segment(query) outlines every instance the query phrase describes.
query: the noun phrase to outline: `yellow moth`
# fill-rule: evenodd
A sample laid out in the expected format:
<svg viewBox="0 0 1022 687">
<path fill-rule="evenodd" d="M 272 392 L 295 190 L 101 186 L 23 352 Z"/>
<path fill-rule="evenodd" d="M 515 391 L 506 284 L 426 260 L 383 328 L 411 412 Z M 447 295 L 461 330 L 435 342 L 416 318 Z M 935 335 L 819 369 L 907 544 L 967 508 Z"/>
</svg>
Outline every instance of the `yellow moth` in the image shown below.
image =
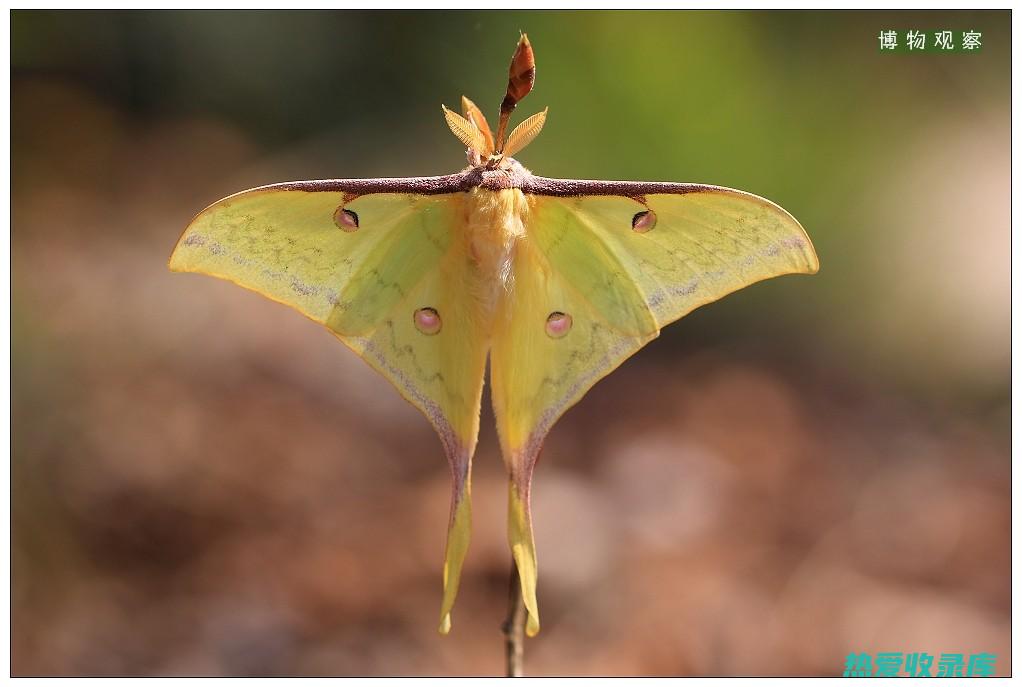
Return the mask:
<svg viewBox="0 0 1022 687">
<path fill-rule="evenodd" d="M 508 536 L 528 614 L 527 631 L 532 636 L 540 629 L 536 593 L 537 565 L 530 514 L 530 484 L 543 440 L 557 419 L 599 380 L 658 335 L 660 329 L 698 307 L 758 281 L 789 273 L 816 273 L 819 263 L 807 234 L 792 216 L 768 200 L 737 190 L 703 184 L 555 179 L 533 175 L 512 157 L 538 136 L 546 117 L 545 109 L 506 133 L 514 106 L 532 89 L 536 70 L 531 45 L 523 34 L 515 53 L 495 135 L 477 106 L 463 97 L 463 116 L 443 107 L 449 128 L 466 147 L 470 166 L 454 174 L 431 177 L 294 181 L 247 190 L 218 201 L 201 212 L 186 229 L 169 260 L 171 270 L 203 273 L 227 279 L 292 307 L 328 329 L 393 384 L 406 399 L 423 412 L 438 433 L 452 473 L 453 489 L 444 567 L 440 630 L 447 633 L 470 531 L 470 468 L 478 434 L 481 396 L 488 361 L 501 451 L 509 474 Z"/>
</svg>

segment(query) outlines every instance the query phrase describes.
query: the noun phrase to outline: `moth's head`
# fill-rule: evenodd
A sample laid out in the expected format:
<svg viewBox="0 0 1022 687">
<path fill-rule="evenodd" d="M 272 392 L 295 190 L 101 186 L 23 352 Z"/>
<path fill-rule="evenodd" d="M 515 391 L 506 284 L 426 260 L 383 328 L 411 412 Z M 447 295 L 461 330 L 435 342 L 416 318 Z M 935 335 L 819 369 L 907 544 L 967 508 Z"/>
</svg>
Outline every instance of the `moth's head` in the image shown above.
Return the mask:
<svg viewBox="0 0 1022 687">
<path fill-rule="evenodd" d="M 469 163 L 476 167 L 483 166 L 492 168 L 499 166 L 502 160 L 513 155 L 521 150 L 537 137 L 545 122 L 547 109 L 531 116 L 519 124 L 509 135 L 505 137 L 510 116 L 519 101 L 532 90 L 535 80 L 535 60 L 531 45 L 526 35 L 522 34 L 512 58 L 507 89 L 501 104 L 497 133 L 494 137 L 482 111 L 467 97 L 462 96 L 463 117 L 442 105 L 446 121 L 453 134 L 466 146 Z"/>
</svg>

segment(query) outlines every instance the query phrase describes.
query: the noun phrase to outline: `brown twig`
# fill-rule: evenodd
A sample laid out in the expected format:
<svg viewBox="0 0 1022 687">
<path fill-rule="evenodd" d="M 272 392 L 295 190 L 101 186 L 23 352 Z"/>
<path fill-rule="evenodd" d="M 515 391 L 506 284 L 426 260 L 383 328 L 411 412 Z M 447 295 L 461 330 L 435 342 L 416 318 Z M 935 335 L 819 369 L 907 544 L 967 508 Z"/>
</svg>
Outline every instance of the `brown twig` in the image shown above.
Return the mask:
<svg viewBox="0 0 1022 687">
<path fill-rule="evenodd" d="M 524 677 L 524 646 L 526 617 L 526 611 L 522 595 L 519 574 L 516 565 L 512 557 L 509 586 L 508 607 L 508 615 L 502 626 L 502 630 L 505 638 L 506 672 L 506 677 Z"/>
</svg>

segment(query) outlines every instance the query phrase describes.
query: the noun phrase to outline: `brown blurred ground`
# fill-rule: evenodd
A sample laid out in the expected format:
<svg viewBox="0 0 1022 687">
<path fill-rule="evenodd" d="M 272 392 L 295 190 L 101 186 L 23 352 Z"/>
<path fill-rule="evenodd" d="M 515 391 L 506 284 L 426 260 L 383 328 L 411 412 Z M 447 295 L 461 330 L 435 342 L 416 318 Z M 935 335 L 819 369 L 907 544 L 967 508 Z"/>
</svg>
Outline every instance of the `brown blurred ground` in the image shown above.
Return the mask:
<svg viewBox="0 0 1022 687">
<path fill-rule="evenodd" d="M 475 534 L 449 638 L 435 633 L 448 498 L 447 472 L 441 449 L 425 420 L 333 337 L 297 314 L 223 282 L 165 271 L 169 250 L 192 214 L 216 197 L 258 183 L 287 178 L 296 165 L 286 154 L 273 154 L 221 118 L 187 115 L 139 119 L 67 78 L 27 74 L 15 84 L 13 215 L 13 673 L 18 674 L 483 674 L 499 672 L 508 556 L 504 533 L 506 486 L 488 409 L 474 475 Z M 981 393 L 938 375 L 914 393 L 873 368 L 849 364 L 841 349 L 791 348 L 799 334 L 759 341 L 756 327 L 735 325 L 742 343 L 724 347 L 696 338 L 705 320 L 696 312 L 601 383 L 551 433 L 535 481 L 543 632 L 525 647 L 529 674 L 839 674 L 849 651 L 993 652 L 999 676 L 1009 673 L 1010 476 L 1006 371 Z M 813 279 L 798 277 L 795 289 L 811 291 Z"/>
</svg>

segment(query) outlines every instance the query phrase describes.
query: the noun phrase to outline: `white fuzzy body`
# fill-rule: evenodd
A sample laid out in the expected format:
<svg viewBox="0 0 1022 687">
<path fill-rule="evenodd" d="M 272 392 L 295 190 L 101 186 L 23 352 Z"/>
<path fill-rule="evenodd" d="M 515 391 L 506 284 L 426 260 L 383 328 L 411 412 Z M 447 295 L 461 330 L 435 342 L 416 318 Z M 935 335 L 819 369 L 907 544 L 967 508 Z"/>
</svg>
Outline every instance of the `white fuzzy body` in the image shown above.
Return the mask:
<svg viewBox="0 0 1022 687">
<path fill-rule="evenodd" d="M 513 263 L 516 244 L 526 235 L 525 222 L 528 211 L 528 201 L 519 189 L 492 190 L 477 188 L 469 192 L 466 206 L 467 218 L 465 239 L 468 243 L 468 253 L 475 266 L 476 276 L 472 288 L 485 320 L 491 322 L 502 295 L 507 296 L 513 291 Z"/>
</svg>

